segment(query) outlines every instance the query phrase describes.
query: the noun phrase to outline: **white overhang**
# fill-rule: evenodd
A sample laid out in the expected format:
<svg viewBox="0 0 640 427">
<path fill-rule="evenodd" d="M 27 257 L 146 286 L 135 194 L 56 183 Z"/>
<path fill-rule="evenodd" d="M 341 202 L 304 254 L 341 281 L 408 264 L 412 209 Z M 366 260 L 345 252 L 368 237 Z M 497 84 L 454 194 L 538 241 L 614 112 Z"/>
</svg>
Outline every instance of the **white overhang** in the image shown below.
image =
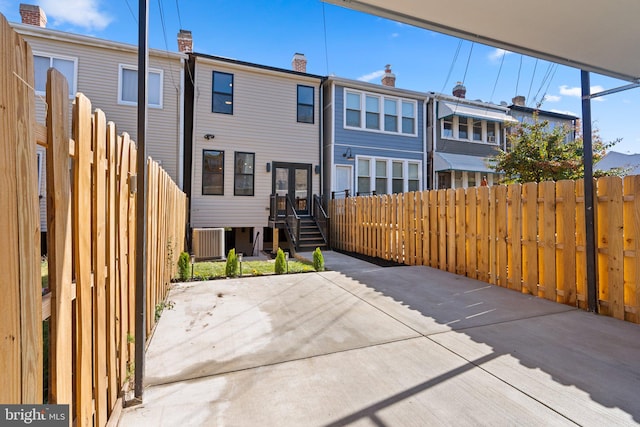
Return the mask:
<svg viewBox="0 0 640 427">
<path fill-rule="evenodd" d="M 462 171 L 488 173 L 495 173 L 495 171 L 489 167 L 489 159 L 485 157 L 447 153 L 434 153 L 434 169 L 436 172 L 441 171 Z"/>
<path fill-rule="evenodd" d="M 640 79 L 640 44 L 638 40 L 638 18 L 640 14 L 640 0 L 546 0 L 505 2 L 501 0 L 457 0 L 453 2 L 444 2 L 440 0 L 323 0 L 327 2 L 446 34 L 588 71 L 638 83 Z"/>
<path fill-rule="evenodd" d="M 516 123 L 519 121 L 508 115 L 503 111 L 494 110 L 489 108 L 477 107 L 451 102 L 444 102 L 440 101 L 438 104 L 438 119 L 454 115 L 473 118 L 483 120 L 498 122 L 509 122 Z"/>
</svg>

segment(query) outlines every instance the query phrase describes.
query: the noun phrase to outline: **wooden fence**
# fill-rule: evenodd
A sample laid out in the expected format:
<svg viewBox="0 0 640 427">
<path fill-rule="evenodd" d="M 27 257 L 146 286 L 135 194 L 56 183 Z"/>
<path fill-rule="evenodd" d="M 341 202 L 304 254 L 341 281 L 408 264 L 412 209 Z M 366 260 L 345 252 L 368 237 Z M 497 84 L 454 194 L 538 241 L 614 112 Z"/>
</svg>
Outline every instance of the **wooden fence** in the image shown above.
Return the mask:
<svg viewBox="0 0 640 427">
<path fill-rule="evenodd" d="M 63 76 L 53 69 L 49 69 L 46 94 L 47 114 L 46 125 L 36 123 L 33 77 L 33 56 L 30 48 L 8 25 L 0 14 L 0 189 L 0 234 L 3 240 L 0 251 L 0 370 L 3 380 L 0 395 L 1 403 L 43 403 L 43 354 L 48 354 L 47 379 L 48 403 L 71 404 L 71 424 L 103 426 L 122 403 L 119 399 L 133 375 L 135 328 L 134 322 L 136 253 L 135 206 L 136 147 L 127 134 L 116 135 L 116 125 L 107 122 L 103 111 L 92 109 L 90 101 L 80 93 L 75 97 L 72 113 L 72 134 L 70 139 L 68 86 Z M 165 299 L 184 242 L 186 198 L 157 163 L 148 159 L 147 264 L 147 332 L 153 328 L 155 307 Z M 41 296 L 40 224 L 37 184 L 36 142 L 46 149 L 48 280 L 49 293 Z M 49 347 L 43 350 L 43 322 L 48 321 Z"/>
<path fill-rule="evenodd" d="M 336 249 L 358 253 L 410 265 L 425 265 L 562 303 L 586 308 L 586 272 L 584 198 L 584 181 L 560 181 L 462 189 L 451 189 L 331 200 L 329 204 L 332 246 Z M 597 255 L 597 276 L 599 313 L 640 324 L 640 176 L 599 178 L 595 183 Z"/>
</svg>

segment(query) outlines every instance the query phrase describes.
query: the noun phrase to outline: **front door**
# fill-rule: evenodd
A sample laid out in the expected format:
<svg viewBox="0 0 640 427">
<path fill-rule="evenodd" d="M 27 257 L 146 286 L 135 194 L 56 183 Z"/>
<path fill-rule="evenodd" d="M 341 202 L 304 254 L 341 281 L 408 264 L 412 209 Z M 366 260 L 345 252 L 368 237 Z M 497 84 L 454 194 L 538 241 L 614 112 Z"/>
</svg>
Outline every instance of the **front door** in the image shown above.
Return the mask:
<svg viewBox="0 0 640 427">
<path fill-rule="evenodd" d="M 272 190 L 274 195 L 281 196 L 289 196 L 290 199 L 299 215 L 308 215 L 311 204 L 311 164 L 305 164 L 283 163 L 273 162 Z M 280 212 L 280 205 L 278 209 Z"/>
</svg>

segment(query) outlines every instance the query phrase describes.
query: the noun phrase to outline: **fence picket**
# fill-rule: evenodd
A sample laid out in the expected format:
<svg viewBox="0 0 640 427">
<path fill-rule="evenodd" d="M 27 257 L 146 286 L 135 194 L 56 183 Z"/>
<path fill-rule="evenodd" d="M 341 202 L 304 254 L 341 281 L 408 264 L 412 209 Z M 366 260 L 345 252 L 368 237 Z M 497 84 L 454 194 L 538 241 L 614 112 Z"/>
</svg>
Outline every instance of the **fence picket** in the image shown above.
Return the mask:
<svg viewBox="0 0 640 427">
<path fill-rule="evenodd" d="M 539 289 L 543 294 L 545 298 L 552 301 L 556 301 L 556 235 L 556 216 L 555 207 L 556 201 L 555 186 L 555 182 L 551 181 L 538 183 L 538 195 L 539 199 L 538 208 L 538 230 L 539 238 L 538 251 Z"/>
<path fill-rule="evenodd" d="M 624 236 L 623 240 L 624 244 L 624 302 L 626 315 L 626 319 L 636 323 L 640 323 L 640 266 L 639 262 L 640 258 L 640 176 L 628 176 L 624 178 L 624 201 L 623 210 Z"/>
<path fill-rule="evenodd" d="M 537 231 L 537 183 L 527 183 L 522 185 L 522 258 L 523 280 L 523 290 L 535 296 L 538 296 L 538 254 Z"/>
<path fill-rule="evenodd" d="M 502 185 L 492 187 L 493 197 L 495 201 L 496 219 L 496 250 L 495 254 L 496 262 L 496 268 L 495 272 L 496 278 L 496 284 L 502 287 L 508 287 L 507 276 L 507 264 L 508 266 L 507 249 L 508 223 L 507 218 L 507 187 Z"/>
<path fill-rule="evenodd" d="M 576 301 L 576 228 L 575 207 L 576 201 L 574 181 L 566 180 L 556 182 L 556 229 L 557 235 L 556 256 L 556 279 L 558 296 L 557 297 L 558 302 L 575 305 Z"/>
</svg>

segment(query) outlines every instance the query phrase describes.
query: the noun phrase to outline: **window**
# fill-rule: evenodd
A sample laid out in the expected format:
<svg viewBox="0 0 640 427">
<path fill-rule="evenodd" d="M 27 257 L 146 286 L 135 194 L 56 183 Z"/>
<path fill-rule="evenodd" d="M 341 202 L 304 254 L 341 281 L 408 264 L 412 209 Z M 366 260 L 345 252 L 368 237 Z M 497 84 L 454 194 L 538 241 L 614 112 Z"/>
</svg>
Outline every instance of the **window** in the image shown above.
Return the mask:
<svg viewBox="0 0 640 427">
<path fill-rule="evenodd" d="M 138 95 L 138 76 L 137 67 L 120 64 L 119 69 L 118 103 L 128 105 L 137 105 Z M 163 88 L 163 70 L 149 69 L 147 82 L 148 104 L 151 107 L 162 108 Z"/>
<path fill-rule="evenodd" d="M 475 141 L 482 141 L 482 121 L 480 120 L 471 120 L 473 121 L 472 128 L 472 139 Z"/>
<path fill-rule="evenodd" d="M 402 104 L 402 133 L 407 134 L 415 134 L 415 103 L 403 101 Z"/>
<path fill-rule="evenodd" d="M 468 172 L 468 177 L 467 186 L 470 187 L 475 187 L 476 185 L 476 173 L 474 172 Z"/>
<path fill-rule="evenodd" d="M 442 136 L 442 137 L 449 138 L 453 138 L 453 127 L 454 129 L 453 120 L 453 116 L 450 116 L 443 119 Z"/>
<path fill-rule="evenodd" d="M 387 162 L 383 160 L 376 160 L 375 165 L 376 163 L 376 181 L 375 190 L 378 195 L 387 193 Z"/>
<path fill-rule="evenodd" d="M 408 191 L 420 191 L 419 184 L 420 180 L 419 179 L 419 163 L 408 163 Z"/>
<path fill-rule="evenodd" d="M 47 71 L 52 67 L 59 71 L 67 80 L 69 88 L 69 96 L 72 97 L 76 92 L 76 74 L 77 58 L 57 57 L 41 54 L 34 54 L 35 91 L 43 93 L 46 91 Z"/>
<path fill-rule="evenodd" d="M 403 162 L 393 161 L 392 166 L 392 193 L 400 193 L 404 192 Z"/>
<path fill-rule="evenodd" d="M 366 96 L 366 128 L 369 129 L 380 130 L 380 115 L 379 98 L 372 96 Z"/>
<path fill-rule="evenodd" d="M 497 132 L 497 126 L 498 124 L 494 122 L 487 122 L 487 142 L 490 143 L 498 143 Z"/>
<path fill-rule="evenodd" d="M 254 196 L 254 173 L 255 157 L 254 153 L 235 152 L 235 159 L 234 184 L 234 195 L 239 196 Z"/>
<path fill-rule="evenodd" d="M 395 100 L 385 99 L 384 104 L 384 130 L 390 132 L 398 132 L 398 124 L 397 103 Z"/>
<path fill-rule="evenodd" d="M 468 129 L 468 119 L 465 117 L 460 117 L 458 118 L 459 122 L 458 129 L 459 129 L 458 134 L 458 138 L 461 139 L 467 139 L 469 138 Z"/>
<path fill-rule="evenodd" d="M 234 78 L 233 74 L 213 71 L 213 76 L 212 110 L 213 113 L 233 114 L 233 82 Z"/>
<path fill-rule="evenodd" d="M 212 150 L 203 150 L 203 158 L 202 195 L 224 195 L 224 151 Z"/>
<path fill-rule="evenodd" d="M 347 93 L 346 112 L 346 126 L 357 127 L 361 127 L 361 98 L 359 94 L 351 93 Z"/>
<path fill-rule="evenodd" d="M 297 121 L 303 123 L 314 123 L 314 88 L 309 86 L 297 85 Z"/>
<path fill-rule="evenodd" d="M 344 126 L 348 128 L 353 127 L 371 131 L 409 135 L 416 135 L 416 118 L 417 102 L 415 101 L 401 99 L 351 90 L 345 90 L 345 119 Z"/>
<path fill-rule="evenodd" d="M 357 191 L 360 193 L 368 193 L 371 191 L 370 182 L 370 159 L 358 159 L 358 182 Z"/>
</svg>

